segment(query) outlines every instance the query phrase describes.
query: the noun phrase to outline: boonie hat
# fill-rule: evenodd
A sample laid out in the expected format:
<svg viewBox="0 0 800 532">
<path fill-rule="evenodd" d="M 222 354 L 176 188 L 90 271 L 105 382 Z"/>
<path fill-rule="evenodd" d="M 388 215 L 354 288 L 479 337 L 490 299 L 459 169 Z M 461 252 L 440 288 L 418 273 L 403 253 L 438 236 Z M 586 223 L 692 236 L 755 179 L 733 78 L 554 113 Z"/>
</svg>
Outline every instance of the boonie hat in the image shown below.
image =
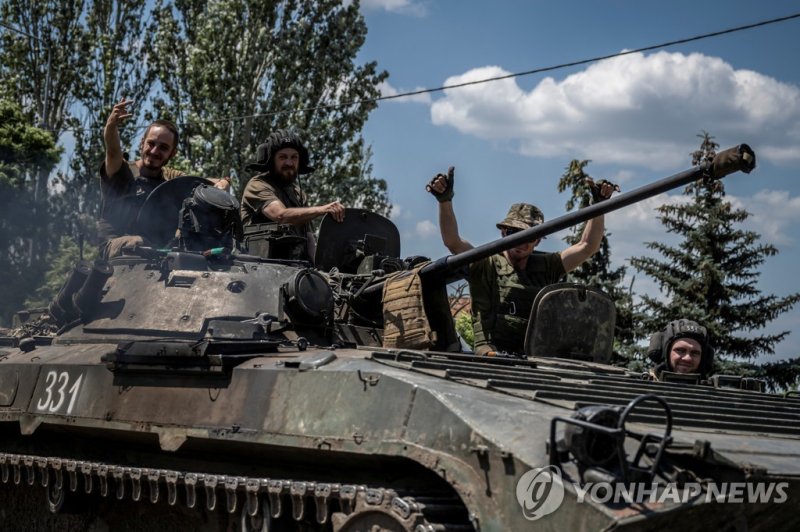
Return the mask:
<svg viewBox="0 0 800 532">
<path fill-rule="evenodd" d="M 516 203 L 511 206 L 505 219 L 495 225 L 499 229 L 510 228 L 524 230 L 543 223 L 544 219 L 543 213 L 540 209 L 533 205 L 525 203 Z"/>
</svg>

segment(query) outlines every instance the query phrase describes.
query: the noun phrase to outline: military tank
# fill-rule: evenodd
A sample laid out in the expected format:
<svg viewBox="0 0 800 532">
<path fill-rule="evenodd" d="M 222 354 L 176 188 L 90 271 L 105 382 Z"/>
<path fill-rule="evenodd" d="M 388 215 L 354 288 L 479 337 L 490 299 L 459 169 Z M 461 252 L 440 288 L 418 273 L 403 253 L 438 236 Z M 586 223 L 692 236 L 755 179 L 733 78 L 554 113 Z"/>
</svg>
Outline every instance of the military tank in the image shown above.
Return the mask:
<svg viewBox="0 0 800 532">
<path fill-rule="evenodd" d="M 359 210 L 347 212 L 347 225 L 323 221 L 315 268 L 304 262 L 231 252 L 230 201 L 197 186 L 203 179 L 191 178 L 153 192 L 148 213 L 186 204 L 186 195 L 220 208 L 210 217 L 181 216 L 192 225 L 176 248 L 142 248 L 107 262 L 77 263 L 49 310 L 59 329 L 56 335 L 5 339 L 0 354 L 0 529 L 127 530 L 453 531 L 564 530 L 756 529 L 796 529 L 800 520 L 796 507 L 800 491 L 800 397 L 764 393 L 753 380 L 720 376 L 710 382 L 654 382 L 608 363 L 614 306 L 599 292 L 573 284 L 548 290 L 529 325 L 525 358 L 489 358 L 453 351 L 452 326 L 435 308 L 444 286 L 465 264 L 698 179 L 714 179 L 755 166 L 753 151 L 743 145 L 717 155 L 713 161 L 465 253 L 430 262 L 400 258 L 399 239 L 390 221 Z M 409 321 L 399 315 L 391 343 L 387 332 L 394 318 L 384 303 L 391 279 L 421 278 L 419 313 L 431 333 L 422 340 L 403 328 Z M 174 233 L 151 227 L 153 241 L 166 242 Z M 217 219 L 215 230 L 202 232 L 207 219 Z M 763 488 L 755 499 L 741 493 Z"/>
</svg>

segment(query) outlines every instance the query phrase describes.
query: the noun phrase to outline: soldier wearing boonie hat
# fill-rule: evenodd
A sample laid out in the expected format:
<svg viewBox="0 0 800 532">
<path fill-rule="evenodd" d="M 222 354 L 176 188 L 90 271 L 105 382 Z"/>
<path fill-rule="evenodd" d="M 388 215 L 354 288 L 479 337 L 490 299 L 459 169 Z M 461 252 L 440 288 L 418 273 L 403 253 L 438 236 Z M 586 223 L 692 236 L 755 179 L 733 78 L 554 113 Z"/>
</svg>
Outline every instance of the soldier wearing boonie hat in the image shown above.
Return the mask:
<svg viewBox="0 0 800 532">
<path fill-rule="evenodd" d="M 580 241 L 559 253 L 533 252 L 541 239 L 521 244 L 499 254 L 494 255 L 470 265 L 469 278 L 475 353 L 479 355 L 523 354 L 526 330 L 534 299 L 541 289 L 560 280 L 565 274 L 575 269 L 599 249 L 604 231 L 603 215 L 587 222 Z M 437 174 L 425 187 L 439 201 L 439 218 L 442 241 L 452 254 L 462 253 L 472 248 L 471 244 L 460 236 L 452 202 L 454 195 L 454 168 L 450 167 L 447 174 Z M 544 215 L 540 209 L 529 203 L 514 203 L 505 218 L 496 224 L 503 237 L 544 223 Z M 604 181 L 596 185 L 590 182 L 596 202 L 608 198 L 616 188 L 613 184 Z"/>
<path fill-rule="evenodd" d="M 496 224 L 497 229 L 512 229 L 523 230 L 544 223 L 544 216 L 541 210 L 537 207 L 533 205 L 525 203 L 515 203 L 510 208 L 504 220 Z"/>
</svg>

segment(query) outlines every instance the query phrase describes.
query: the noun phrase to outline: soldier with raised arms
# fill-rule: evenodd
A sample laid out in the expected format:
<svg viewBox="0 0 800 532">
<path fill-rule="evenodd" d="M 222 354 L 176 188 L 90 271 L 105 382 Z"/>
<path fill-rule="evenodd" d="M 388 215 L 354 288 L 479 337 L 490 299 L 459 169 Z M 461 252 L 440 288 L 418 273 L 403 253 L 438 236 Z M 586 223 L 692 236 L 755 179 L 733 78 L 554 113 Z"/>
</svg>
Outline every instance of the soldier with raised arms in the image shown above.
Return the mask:
<svg viewBox="0 0 800 532">
<path fill-rule="evenodd" d="M 567 273 L 575 269 L 599 250 L 604 231 L 604 219 L 602 215 L 587 221 L 580 241 L 559 253 L 532 253 L 541 240 L 521 244 L 508 250 L 471 264 L 469 270 L 469 284 L 472 303 L 472 320 L 474 335 L 475 354 L 493 356 L 499 353 L 522 354 L 527 326 L 534 299 L 542 288 L 558 281 Z M 454 194 L 454 168 L 450 167 L 447 174 L 437 174 L 426 187 L 439 201 L 439 227 L 444 244 L 452 254 L 462 253 L 474 247 L 460 235 L 452 201 Z M 545 222 L 542 210 L 528 203 L 516 203 L 511 206 L 506 217 L 495 225 L 504 237 Z M 597 184 L 590 183 L 595 201 L 607 199 L 617 187 L 604 180 Z"/>
</svg>

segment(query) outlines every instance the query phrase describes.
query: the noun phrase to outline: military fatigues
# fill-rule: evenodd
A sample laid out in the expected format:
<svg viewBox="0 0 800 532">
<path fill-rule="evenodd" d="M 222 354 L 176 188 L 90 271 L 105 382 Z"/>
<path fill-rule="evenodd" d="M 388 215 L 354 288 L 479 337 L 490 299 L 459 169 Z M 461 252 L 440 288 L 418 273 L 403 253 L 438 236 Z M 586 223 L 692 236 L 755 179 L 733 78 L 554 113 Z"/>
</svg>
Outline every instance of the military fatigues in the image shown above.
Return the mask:
<svg viewBox="0 0 800 532">
<path fill-rule="evenodd" d="M 240 212 L 242 220 L 244 226 L 276 222 L 263 214 L 263 208 L 276 200 L 280 200 L 286 208 L 308 207 L 307 195 L 299 187 L 296 182 L 288 185 L 266 173 L 262 173 L 251 178 L 245 188 L 242 198 Z M 289 231 L 307 240 L 307 244 L 298 244 L 297 249 L 293 250 L 291 258 L 310 260 L 314 253 L 309 250 L 314 248 L 315 242 L 312 225 L 309 223 L 299 225 L 291 225 Z"/>
<path fill-rule="evenodd" d="M 472 304 L 472 318 L 476 353 L 482 355 L 491 350 L 496 350 L 517 353 L 523 353 L 526 331 L 534 299 L 540 290 L 547 285 L 558 282 L 565 272 L 559 253 L 535 253 L 530 256 L 524 272 L 517 272 L 503 255 L 495 255 L 470 265 L 469 282 Z"/>
<path fill-rule="evenodd" d="M 123 247 L 144 244 L 142 237 L 132 234 L 135 230 L 134 225 L 139 211 L 150 192 L 162 183 L 183 174 L 179 170 L 164 167 L 157 178 L 142 177 L 135 163 L 124 162 L 118 171 L 109 177 L 106 173 L 104 161 L 100 167 L 101 185 L 101 208 L 97 226 L 101 256 L 108 258 L 120 255 Z"/>
</svg>

